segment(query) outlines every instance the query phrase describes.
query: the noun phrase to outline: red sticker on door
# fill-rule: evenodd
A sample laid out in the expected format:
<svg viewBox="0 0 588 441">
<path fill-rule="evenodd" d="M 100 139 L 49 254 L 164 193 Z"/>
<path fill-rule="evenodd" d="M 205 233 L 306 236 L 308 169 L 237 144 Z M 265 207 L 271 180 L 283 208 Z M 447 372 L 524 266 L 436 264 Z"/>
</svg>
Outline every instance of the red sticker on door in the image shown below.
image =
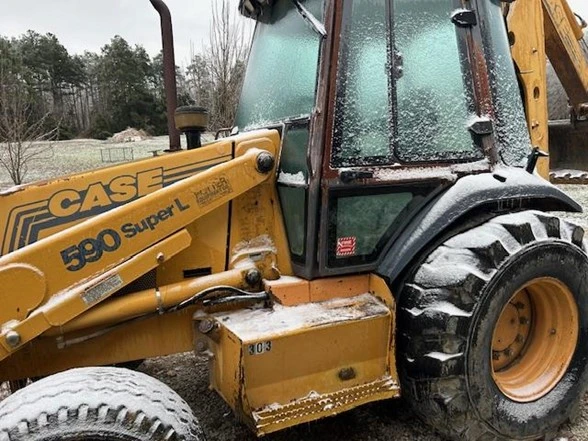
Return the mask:
<svg viewBox="0 0 588 441">
<path fill-rule="evenodd" d="M 336 256 L 341 257 L 354 256 L 356 253 L 357 237 L 344 237 L 337 239 L 337 243 Z"/>
</svg>

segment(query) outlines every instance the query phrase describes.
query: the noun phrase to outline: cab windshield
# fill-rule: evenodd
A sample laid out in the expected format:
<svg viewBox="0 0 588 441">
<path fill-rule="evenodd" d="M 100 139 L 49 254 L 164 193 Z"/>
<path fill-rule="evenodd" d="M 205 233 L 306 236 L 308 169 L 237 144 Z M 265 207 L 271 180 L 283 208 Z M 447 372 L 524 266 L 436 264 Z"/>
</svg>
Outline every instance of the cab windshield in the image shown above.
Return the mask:
<svg viewBox="0 0 588 441">
<path fill-rule="evenodd" d="M 269 17 L 265 17 L 257 24 L 245 79 L 235 123 L 241 130 L 248 130 L 310 114 L 315 104 L 315 98 L 321 37 L 305 18 L 292 0 L 277 0 L 269 12 Z M 300 4 L 318 20 L 323 22 L 323 0 L 306 0 Z"/>
</svg>

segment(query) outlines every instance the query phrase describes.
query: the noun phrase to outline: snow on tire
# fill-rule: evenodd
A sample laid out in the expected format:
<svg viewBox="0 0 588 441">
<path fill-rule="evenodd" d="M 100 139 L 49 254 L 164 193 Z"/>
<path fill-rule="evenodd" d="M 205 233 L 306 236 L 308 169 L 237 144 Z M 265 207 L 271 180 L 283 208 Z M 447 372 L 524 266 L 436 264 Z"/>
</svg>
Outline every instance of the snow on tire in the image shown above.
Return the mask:
<svg viewBox="0 0 588 441">
<path fill-rule="evenodd" d="M 196 419 L 187 403 L 167 386 L 155 379 L 144 374 L 120 368 L 103 367 L 76 369 L 54 375 L 34 383 L 10 396 L 0 403 L 0 441 L 84 441 L 88 440 L 129 441 L 204 441 L 204 437 Z"/>
<path fill-rule="evenodd" d="M 583 241 L 584 230 L 554 216 L 538 212 L 523 212 L 499 217 L 448 240 L 430 254 L 405 285 L 400 296 L 398 319 L 398 360 L 403 393 L 419 416 L 443 435 L 455 440 L 522 440 L 548 437 L 577 410 L 588 382 L 588 259 Z"/>
</svg>

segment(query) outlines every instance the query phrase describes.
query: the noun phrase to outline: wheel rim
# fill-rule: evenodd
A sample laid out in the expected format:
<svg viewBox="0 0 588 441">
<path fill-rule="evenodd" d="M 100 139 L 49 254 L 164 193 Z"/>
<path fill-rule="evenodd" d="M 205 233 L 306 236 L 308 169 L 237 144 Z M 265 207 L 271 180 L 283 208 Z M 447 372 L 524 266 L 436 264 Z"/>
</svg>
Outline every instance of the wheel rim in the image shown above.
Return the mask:
<svg viewBox="0 0 588 441">
<path fill-rule="evenodd" d="M 569 289 L 561 281 L 551 278 L 540 278 L 532 281 L 524 286 L 514 295 L 503 309 L 494 329 L 492 344 L 491 362 L 494 381 L 504 395 L 516 402 L 529 402 L 542 398 L 555 388 L 569 367 L 577 345 L 579 324 L 578 312 L 575 300 Z"/>
</svg>

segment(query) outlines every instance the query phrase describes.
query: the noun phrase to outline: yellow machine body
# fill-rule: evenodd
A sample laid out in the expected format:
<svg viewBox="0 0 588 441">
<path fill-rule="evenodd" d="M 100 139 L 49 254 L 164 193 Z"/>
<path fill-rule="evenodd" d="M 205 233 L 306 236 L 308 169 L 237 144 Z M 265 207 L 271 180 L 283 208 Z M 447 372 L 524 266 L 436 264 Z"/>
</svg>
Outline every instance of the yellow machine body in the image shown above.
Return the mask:
<svg viewBox="0 0 588 441">
<path fill-rule="evenodd" d="M 447 167 L 423 164 L 402 171 L 386 164 L 379 176 L 371 170 L 332 169 L 327 157 L 323 165 L 313 149 L 307 156 L 298 152 L 289 161 L 303 171 L 283 174 L 291 183 L 278 182 L 278 169 L 288 134 L 284 124 L 283 131 L 264 129 L 225 138 L 200 148 L 16 188 L 0 194 L 0 381 L 40 377 L 75 367 L 113 364 L 194 350 L 210 359 L 211 385 L 259 436 L 345 411 L 362 404 L 401 395 L 396 365 L 396 302 L 387 283 L 373 272 L 373 267 L 304 279 L 293 276 L 296 263 L 291 256 L 278 188 L 299 191 L 321 200 L 323 218 L 328 214 L 329 196 L 340 190 L 371 191 L 377 196 L 415 184 L 447 188 L 464 174 L 489 172 L 489 161 Z M 564 0 L 519 0 L 510 5 L 508 16 L 513 42 L 513 56 L 519 68 L 532 144 L 546 151 L 548 147 L 545 53 L 549 55 L 567 90 L 582 91 L 571 104 L 579 114 L 588 98 L 586 60 L 577 58 L 580 32 Z M 238 291 L 249 304 L 195 303 L 196 297 L 211 290 Z M 333 110 L 318 109 L 309 119 L 309 138 L 302 145 L 320 146 L 323 115 Z M 309 238 L 320 243 L 313 258 L 325 265 L 328 228 Z M 339 256 L 349 257 L 357 244 L 353 237 L 336 237 Z M 317 91 L 327 104 L 326 77 Z M 396 213 L 417 207 L 420 195 Z M 546 177 L 550 167 L 545 160 L 538 170 Z M 489 130 L 485 121 L 478 121 L 478 130 Z M 307 186 L 306 173 L 317 186 Z M 300 216 L 290 223 L 304 222 Z"/>
<path fill-rule="evenodd" d="M 331 416 L 372 401 L 397 397 L 400 393 L 395 364 L 395 348 L 393 342 L 395 311 L 394 302 L 383 281 L 376 276 L 351 277 L 317 282 L 315 290 L 330 299 L 291 306 L 275 305 L 272 310 L 262 309 L 196 315 L 197 333 L 196 348 L 200 353 L 209 355 L 211 360 L 211 384 L 237 412 L 241 419 L 260 435 L 327 416 Z M 304 281 L 291 278 L 279 284 L 280 289 L 286 290 L 290 287 L 299 287 Z"/>
<path fill-rule="evenodd" d="M 286 242 L 274 185 L 262 185 L 271 175 L 256 171 L 255 158 L 261 151 L 274 156 L 279 148 L 279 135 L 275 132 L 266 131 L 242 136 L 238 139 L 223 141 L 201 149 L 92 172 L 24 188 L 17 188 L 0 196 L 6 234 L 8 251 L 0 260 L 0 280 L 3 286 L 2 294 L 0 360 L 20 349 L 30 341 L 52 329 L 75 330 L 112 325 L 152 311 L 168 307 L 183 296 L 189 296 L 206 277 L 191 280 L 183 271 L 191 268 L 208 274 L 210 286 L 217 284 L 218 280 L 234 284 L 234 276 L 226 271 L 248 258 L 249 244 L 267 236 L 266 248 L 254 252 L 272 254 L 272 263 L 267 264 L 268 276 L 278 264 L 287 272 L 289 268 L 289 256 L 284 251 Z M 51 226 L 41 231 L 32 244 L 26 242 L 40 219 Z M 125 297 L 121 308 L 111 296 L 131 284 L 125 291 L 135 297 Z M 268 201 L 252 217 L 244 206 L 257 205 L 259 198 Z M 164 186 L 163 171 L 169 176 L 179 174 L 174 185 Z M 68 214 L 87 211 L 91 212 L 66 223 L 59 216 L 69 220 Z M 8 333 L 18 334 L 17 342 L 6 343 Z M 229 226 L 229 212 L 233 206 L 237 209 Z M 44 207 L 45 217 L 30 207 Z M 98 207 L 101 212 L 92 216 L 91 210 Z M 120 184 L 121 177 L 127 180 L 128 186 Z M 226 254 L 227 245 L 235 254 Z M 123 194 L 131 201 L 123 203 Z M 191 164 L 185 169 L 180 163 Z M 37 366 L 48 366 L 38 361 Z"/>
<path fill-rule="evenodd" d="M 399 396 L 394 339 L 395 303 L 385 281 L 372 274 L 309 281 L 287 276 L 292 273 L 281 212 L 273 181 L 274 172 L 261 173 L 255 164 L 260 155 L 279 156 L 280 141 L 277 132 L 261 131 L 216 142 L 200 149 L 141 161 L 11 190 L 1 196 L 4 230 L 14 232 L 4 244 L 5 255 L 0 260 L 3 308 L 0 312 L 0 379 L 9 380 L 38 377 L 80 366 L 111 364 L 195 350 L 211 356 L 211 384 L 259 435 L 348 410 L 364 403 Z M 259 271 L 275 305 L 270 309 L 223 310 L 189 307 L 177 311 L 172 308 L 197 293 L 218 286 L 252 289 L 247 277 L 251 271 Z M 202 321 L 214 321 L 214 332 L 201 333 Z M 102 254 L 97 258 L 90 246 L 103 239 Z M 194 268 L 194 276 L 186 275 L 186 268 Z"/>
</svg>

